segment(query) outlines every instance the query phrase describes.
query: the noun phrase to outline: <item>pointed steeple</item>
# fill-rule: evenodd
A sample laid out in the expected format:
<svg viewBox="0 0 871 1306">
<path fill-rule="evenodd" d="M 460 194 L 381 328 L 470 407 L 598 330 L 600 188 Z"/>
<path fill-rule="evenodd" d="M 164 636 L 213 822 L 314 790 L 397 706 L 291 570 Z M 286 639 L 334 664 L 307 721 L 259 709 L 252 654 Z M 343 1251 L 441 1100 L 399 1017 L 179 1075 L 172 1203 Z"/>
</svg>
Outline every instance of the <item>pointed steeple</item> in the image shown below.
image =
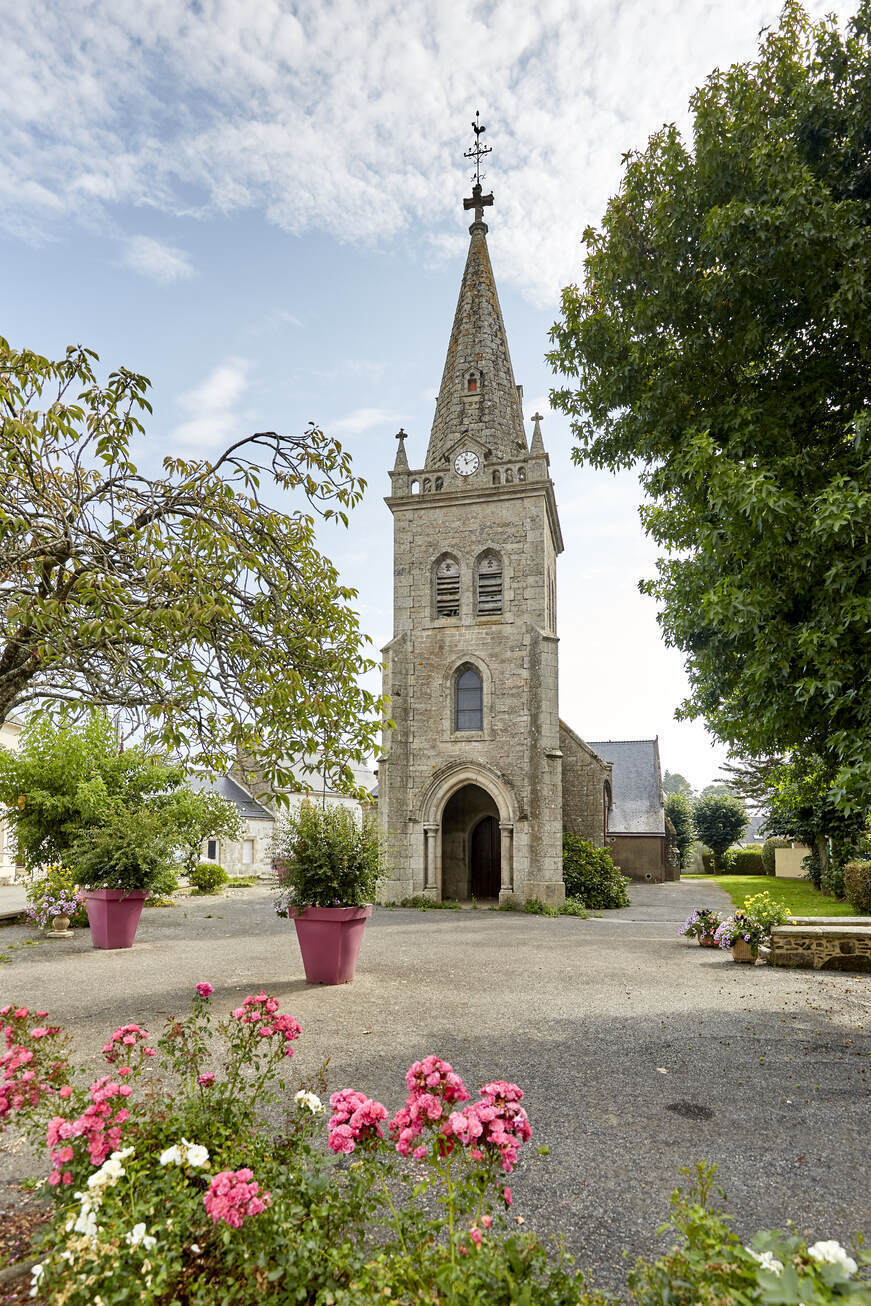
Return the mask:
<svg viewBox="0 0 871 1306">
<path fill-rule="evenodd" d="M 533 455 L 545 453 L 542 435 L 540 427 L 540 423 L 543 418 L 540 413 L 536 413 L 531 416 L 534 423 L 533 434 L 529 452 Z"/>
<path fill-rule="evenodd" d="M 395 438 L 399 441 L 396 458 L 393 469 L 393 473 L 408 473 L 409 467 L 404 442 L 407 437 L 407 433 L 401 427 Z"/>
<path fill-rule="evenodd" d="M 527 451 L 522 413 L 486 239 L 488 228 L 483 219 L 483 208 L 493 204 L 493 194 L 483 195 L 480 180 L 480 157 L 488 151 L 480 147 L 480 135 L 485 129 L 475 124 L 477 146 L 468 155 L 476 158 L 476 177 L 471 198 L 464 199 L 464 209 L 474 209 L 475 219 L 469 227 L 470 243 L 446 358 L 425 464 L 428 469 L 443 465 L 446 456 L 463 437 L 475 439 L 495 462 L 509 460 Z"/>
</svg>

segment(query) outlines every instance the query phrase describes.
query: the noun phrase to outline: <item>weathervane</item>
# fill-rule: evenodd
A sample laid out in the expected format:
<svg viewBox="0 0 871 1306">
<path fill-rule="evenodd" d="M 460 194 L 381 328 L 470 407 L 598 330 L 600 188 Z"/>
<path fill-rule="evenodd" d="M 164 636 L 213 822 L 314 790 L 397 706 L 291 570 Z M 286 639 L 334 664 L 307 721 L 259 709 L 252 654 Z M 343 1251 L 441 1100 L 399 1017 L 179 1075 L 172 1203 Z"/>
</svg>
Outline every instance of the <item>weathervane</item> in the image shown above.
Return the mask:
<svg viewBox="0 0 871 1306">
<path fill-rule="evenodd" d="M 472 197 L 463 199 L 464 210 L 475 209 L 475 223 L 483 223 L 483 207 L 493 205 L 493 194 L 483 195 L 481 183 L 482 176 L 481 169 L 481 159 L 492 151 L 492 147 L 486 147 L 481 145 L 481 137 L 487 128 L 480 124 L 480 112 L 476 109 L 476 119 L 472 123 L 472 128 L 475 133 L 475 145 L 464 153 L 464 158 L 475 159 L 475 173 L 472 178 L 474 183 Z"/>
</svg>

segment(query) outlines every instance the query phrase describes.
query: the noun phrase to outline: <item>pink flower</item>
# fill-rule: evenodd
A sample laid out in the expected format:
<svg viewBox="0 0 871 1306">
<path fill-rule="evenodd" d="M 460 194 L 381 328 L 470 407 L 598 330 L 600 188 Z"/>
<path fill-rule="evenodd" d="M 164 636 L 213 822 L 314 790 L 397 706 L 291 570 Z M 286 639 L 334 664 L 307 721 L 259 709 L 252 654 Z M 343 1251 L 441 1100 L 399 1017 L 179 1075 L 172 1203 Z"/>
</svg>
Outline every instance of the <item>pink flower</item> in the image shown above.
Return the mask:
<svg viewBox="0 0 871 1306">
<path fill-rule="evenodd" d="M 512 1193 L 510 1187 L 506 1186 L 503 1189 L 503 1195 L 506 1206 L 511 1206 L 513 1200 Z"/>
<path fill-rule="evenodd" d="M 14 1011 L 13 1018 L 18 1019 L 25 1019 L 29 1013 L 27 1007 L 23 1007 Z"/>
<path fill-rule="evenodd" d="M 50 1032 L 44 1027 L 35 1027 L 31 1032 L 31 1038 L 38 1039 L 44 1037 Z"/>
<path fill-rule="evenodd" d="M 232 1011 L 232 1017 L 237 1020 L 241 1020 L 246 1014 L 246 1011 L 244 1007 L 238 1007 Z"/>
<path fill-rule="evenodd" d="M 71 1096 L 73 1091 L 72 1087 L 68 1085 L 63 1085 L 59 1091 L 59 1095 L 61 1099 L 67 1099 Z"/>
<path fill-rule="evenodd" d="M 212 1072 L 207 1072 L 198 1076 L 197 1083 L 205 1087 L 208 1087 L 215 1083 L 215 1074 Z"/>
<path fill-rule="evenodd" d="M 481 1218 L 481 1222 L 485 1229 L 489 1230 L 492 1224 L 492 1216 L 489 1214 L 484 1214 Z"/>
<path fill-rule="evenodd" d="M 253 1173 L 248 1167 L 235 1171 L 223 1171 L 213 1176 L 203 1200 L 208 1215 L 215 1222 L 222 1222 L 234 1228 L 240 1227 L 244 1219 L 262 1212 L 271 1202 L 271 1194 L 267 1192 L 260 1194 L 259 1184 L 253 1180 Z"/>
<path fill-rule="evenodd" d="M 383 1137 L 381 1122 L 387 1119 L 387 1109 L 379 1102 L 369 1099 L 359 1092 L 346 1089 L 331 1095 L 330 1102 L 333 1112 L 328 1125 L 328 1142 L 331 1150 L 338 1153 L 352 1153 L 358 1144 L 375 1143 Z"/>
<path fill-rule="evenodd" d="M 196 992 L 202 997 L 206 999 L 210 997 L 214 990 L 211 984 L 207 982 L 201 982 L 196 985 Z"/>
<path fill-rule="evenodd" d="M 481 1231 L 477 1226 L 473 1226 L 470 1230 L 470 1237 L 476 1246 L 480 1246 L 482 1239 L 482 1235 Z"/>
</svg>

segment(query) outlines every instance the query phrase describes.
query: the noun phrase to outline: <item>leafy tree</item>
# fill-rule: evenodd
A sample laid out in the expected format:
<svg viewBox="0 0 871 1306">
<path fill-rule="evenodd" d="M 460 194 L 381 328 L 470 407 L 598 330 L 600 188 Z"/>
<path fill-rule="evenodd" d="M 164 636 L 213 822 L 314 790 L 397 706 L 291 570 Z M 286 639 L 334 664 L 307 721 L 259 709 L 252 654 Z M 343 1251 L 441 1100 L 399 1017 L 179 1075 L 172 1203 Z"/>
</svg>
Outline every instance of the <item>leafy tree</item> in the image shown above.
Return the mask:
<svg viewBox="0 0 871 1306">
<path fill-rule="evenodd" d="M 105 822 L 109 810 L 134 810 L 160 804 L 182 782 L 183 772 L 156 759 L 139 746 L 121 751 L 114 725 L 104 712 L 93 710 L 78 722 L 63 712 L 58 723 L 39 717 L 27 724 L 22 731 L 17 753 L 0 746 L 0 803 L 5 806 L 16 835 L 19 859 L 30 868 L 62 860 L 85 829 Z"/>
<path fill-rule="evenodd" d="M 209 839 L 223 839 L 234 840 L 240 838 L 243 830 L 243 823 L 240 813 L 232 803 L 217 794 L 182 786 L 173 793 L 164 810 L 174 832 L 173 837 L 177 847 L 181 851 L 184 874 L 190 877 L 200 860 L 203 841 Z"/>
<path fill-rule="evenodd" d="M 748 818 L 743 802 L 733 794 L 711 794 L 699 798 L 692 807 L 693 821 L 698 837 L 713 851 L 716 869 L 722 869 L 723 854 L 741 838 L 748 825 Z"/>
<path fill-rule="evenodd" d="M 712 782 L 703 788 L 700 796 L 704 797 L 712 795 L 721 795 L 735 793 L 730 784 L 723 782 Z"/>
<path fill-rule="evenodd" d="M 693 790 L 689 782 L 681 773 L 672 773 L 666 769 L 662 782 L 662 787 L 665 794 L 674 794 L 683 793 L 691 797 Z"/>
<path fill-rule="evenodd" d="M 674 826 L 681 870 L 686 867 L 689 853 L 696 838 L 696 833 L 693 821 L 691 800 L 687 792 L 681 790 L 666 794 L 665 811 Z"/>
<path fill-rule="evenodd" d="M 312 756 L 328 738 L 332 776 L 338 787 L 353 788 L 350 765 L 376 751 L 381 702 L 359 686 L 358 678 L 375 664 L 365 656 L 351 589 L 340 584 L 336 569 L 316 548 L 314 513 L 347 523 L 347 510 L 359 501 L 366 483 L 352 475 L 349 453 L 312 425 L 301 436 L 262 432 L 238 440 L 212 462 L 166 457 L 160 476 L 146 477 L 131 460 L 131 442 L 145 432 L 141 418 L 150 410 L 147 378 L 121 367 L 101 386 L 93 370 L 94 352 L 73 347 L 57 362 L 0 341 L 0 721 L 16 709 L 54 711 L 59 704 L 96 704 L 118 710 L 142 726 L 146 743 L 191 756 L 219 773 L 243 760 L 267 783 L 294 786 L 287 758 Z M 285 493 L 304 497 L 310 511 L 277 512 L 264 501 L 260 487 L 264 478 Z"/>
<path fill-rule="evenodd" d="M 576 461 L 613 469 L 638 465 L 647 497 L 642 522 L 661 550 L 657 576 L 641 587 L 656 598 L 665 641 L 685 653 L 691 692 L 680 714 L 703 717 L 713 732 L 745 754 L 812 752 L 831 770 L 833 799 L 843 812 L 871 810 L 871 410 L 871 147 L 871 0 L 862 0 L 845 33 L 831 17 L 814 23 L 795 0 L 788 0 L 777 28 L 763 34 L 756 60 L 713 72 L 692 97 L 693 139 L 689 146 L 674 125 L 664 126 L 641 152 L 628 151 L 622 186 L 608 204 L 600 230 L 587 229 L 586 284 L 565 289 L 549 362 L 571 380 L 551 398 L 573 421 Z"/>
</svg>

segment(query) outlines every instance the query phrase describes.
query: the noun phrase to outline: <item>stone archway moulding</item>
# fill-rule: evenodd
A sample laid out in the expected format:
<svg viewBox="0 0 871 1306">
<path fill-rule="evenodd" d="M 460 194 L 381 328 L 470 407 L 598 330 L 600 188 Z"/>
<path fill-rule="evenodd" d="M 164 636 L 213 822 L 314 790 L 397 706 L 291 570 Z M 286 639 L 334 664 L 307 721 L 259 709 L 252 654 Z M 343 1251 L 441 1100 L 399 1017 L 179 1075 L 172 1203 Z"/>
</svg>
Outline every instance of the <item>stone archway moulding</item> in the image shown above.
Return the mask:
<svg viewBox="0 0 871 1306">
<path fill-rule="evenodd" d="M 426 825 L 439 825 L 445 805 L 452 795 L 467 784 L 477 785 L 490 794 L 498 808 L 500 823 L 515 823 L 517 806 L 512 792 L 499 771 L 495 768 L 480 762 L 458 760 L 446 764 L 433 775 L 421 799 L 415 818 Z"/>
</svg>

